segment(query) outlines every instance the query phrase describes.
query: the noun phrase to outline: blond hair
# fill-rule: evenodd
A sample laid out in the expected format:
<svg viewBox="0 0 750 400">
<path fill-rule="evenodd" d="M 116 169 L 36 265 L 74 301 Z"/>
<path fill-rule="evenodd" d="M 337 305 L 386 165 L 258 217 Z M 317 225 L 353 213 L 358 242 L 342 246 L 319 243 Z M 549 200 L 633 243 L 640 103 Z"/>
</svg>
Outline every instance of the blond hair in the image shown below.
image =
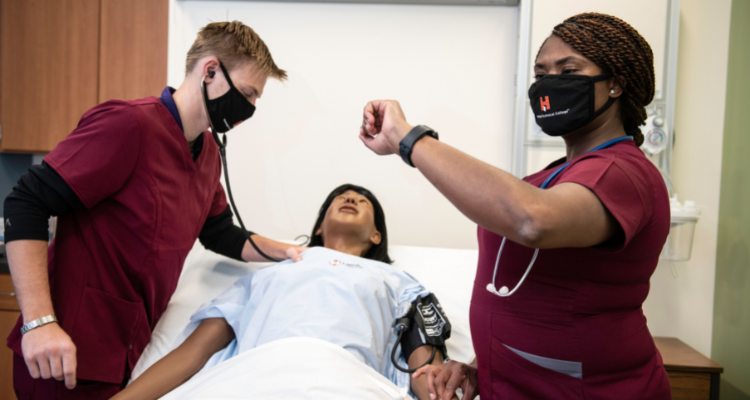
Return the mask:
<svg viewBox="0 0 750 400">
<path fill-rule="evenodd" d="M 193 70 L 200 59 L 207 56 L 216 56 L 230 71 L 240 64 L 254 59 L 259 67 L 269 76 L 279 80 L 286 80 L 287 72 L 277 67 L 267 47 L 255 31 L 237 20 L 231 22 L 219 22 L 211 23 L 202 28 L 187 54 L 186 63 L 186 76 Z"/>
</svg>

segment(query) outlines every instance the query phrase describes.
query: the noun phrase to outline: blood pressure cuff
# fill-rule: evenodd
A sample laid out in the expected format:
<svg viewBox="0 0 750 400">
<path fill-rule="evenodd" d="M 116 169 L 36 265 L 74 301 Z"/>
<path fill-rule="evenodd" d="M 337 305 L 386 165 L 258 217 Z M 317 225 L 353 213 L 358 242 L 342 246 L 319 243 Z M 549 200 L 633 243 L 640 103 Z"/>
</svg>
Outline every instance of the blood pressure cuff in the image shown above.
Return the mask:
<svg viewBox="0 0 750 400">
<path fill-rule="evenodd" d="M 431 293 L 427 296 L 423 297 L 418 297 L 412 304 L 406 316 L 411 322 L 401 338 L 401 348 L 405 358 L 408 362 L 410 355 L 418 348 L 422 346 L 429 345 L 436 347 L 442 352 L 443 357 L 446 361 L 449 359 L 446 348 L 445 341 L 451 336 L 451 325 L 435 295 Z"/>
</svg>

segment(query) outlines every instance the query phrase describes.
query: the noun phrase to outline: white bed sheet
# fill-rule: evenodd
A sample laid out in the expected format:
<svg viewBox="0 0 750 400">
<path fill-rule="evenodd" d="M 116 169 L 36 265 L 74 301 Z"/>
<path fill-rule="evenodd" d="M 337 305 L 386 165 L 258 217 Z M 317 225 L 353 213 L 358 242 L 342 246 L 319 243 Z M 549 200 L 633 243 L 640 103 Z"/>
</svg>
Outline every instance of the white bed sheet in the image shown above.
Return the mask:
<svg viewBox="0 0 750 400">
<path fill-rule="evenodd" d="M 215 298 L 241 277 L 269 264 L 265 263 L 245 263 L 229 259 L 204 249 L 197 241 L 187 258 L 176 290 L 165 312 L 152 333 L 151 341 L 144 351 L 132 374 L 132 379 L 136 378 L 149 367 L 183 342 L 190 332 L 187 328 L 190 316 L 204 303 Z M 452 325 L 452 335 L 447 344 L 449 356 L 458 361 L 467 362 L 472 360 L 474 356 L 469 327 L 469 307 L 478 256 L 477 250 L 469 250 L 404 246 L 391 246 L 389 252 L 396 267 L 402 268 L 417 278 L 427 289 L 436 294 Z"/>
<path fill-rule="evenodd" d="M 199 374 L 161 399 L 164 400 L 247 399 L 297 399 L 320 400 L 348 399 L 367 400 L 411 400 L 407 390 L 398 387 L 343 348 L 320 339 L 296 337 L 283 339 L 265 344 L 238 355 Z"/>
</svg>

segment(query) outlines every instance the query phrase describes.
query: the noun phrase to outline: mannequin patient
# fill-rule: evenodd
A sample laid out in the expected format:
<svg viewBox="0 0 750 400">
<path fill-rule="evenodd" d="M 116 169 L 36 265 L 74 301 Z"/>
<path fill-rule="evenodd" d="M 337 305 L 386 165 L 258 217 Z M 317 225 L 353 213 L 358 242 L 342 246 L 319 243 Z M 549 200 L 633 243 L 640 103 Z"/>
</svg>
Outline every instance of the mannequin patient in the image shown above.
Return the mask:
<svg viewBox="0 0 750 400">
<path fill-rule="evenodd" d="M 197 327 L 181 345 L 148 369 L 113 399 L 156 399 L 171 391 L 198 373 L 237 355 L 267 343 L 290 337 L 309 337 L 321 339 L 340 346 L 398 386 L 411 388 L 414 395 L 421 400 L 430 400 L 425 376 L 412 379 L 408 374 L 397 369 L 391 360 L 391 351 L 398 345 L 394 322 L 403 316 L 415 299 L 429 295 L 428 291 L 410 275 L 390 265 L 385 218 L 381 205 L 370 191 L 362 187 L 346 184 L 332 191 L 321 207 L 311 235 L 310 248 L 302 254 L 304 260 L 296 263 L 286 261 L 261 269 L 242 278 L 220 296 L 204 305 L 190 319 Z M 413 348 L 409 354 L 397 351 L 397 361 L 402 367 L 417 368 L 428 360 L 433 350 L 431 345 Z M 438 349 L 431 364 L 443 364 L 443 354 Z"/>
</svg>

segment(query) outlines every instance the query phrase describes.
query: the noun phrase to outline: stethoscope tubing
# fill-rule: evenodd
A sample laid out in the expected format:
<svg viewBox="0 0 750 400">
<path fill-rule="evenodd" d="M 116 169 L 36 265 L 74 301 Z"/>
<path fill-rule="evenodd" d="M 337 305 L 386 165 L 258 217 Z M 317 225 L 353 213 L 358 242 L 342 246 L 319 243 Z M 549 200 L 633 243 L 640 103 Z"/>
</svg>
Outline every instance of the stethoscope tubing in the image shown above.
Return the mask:
<svg viewBox="0 0 750 400">
<path fill-rule="evenodd" d="M 239 223 L 244 235 L 256 252 L 264 258 L 272 262 L 280 262 L 284 260 L 271 257 L 262 251 L 252 238 L 252 236 L 246 228 L 235 204 L 232 193 L 228 174 L 228 170 L 226 156 L 226 151 L 227 137 L 225 132 L 223 135 L 223 142 L 219 137 L 217 132 L 212 123 L 208 110 L 206 101 L 207 99 L 207 89 L 205 83 L 205 75 L 201 81 L 201 88 L 204 108 L 212 135 L 219 149 L 228 196 L 230 204 Z"/>
</svg>

